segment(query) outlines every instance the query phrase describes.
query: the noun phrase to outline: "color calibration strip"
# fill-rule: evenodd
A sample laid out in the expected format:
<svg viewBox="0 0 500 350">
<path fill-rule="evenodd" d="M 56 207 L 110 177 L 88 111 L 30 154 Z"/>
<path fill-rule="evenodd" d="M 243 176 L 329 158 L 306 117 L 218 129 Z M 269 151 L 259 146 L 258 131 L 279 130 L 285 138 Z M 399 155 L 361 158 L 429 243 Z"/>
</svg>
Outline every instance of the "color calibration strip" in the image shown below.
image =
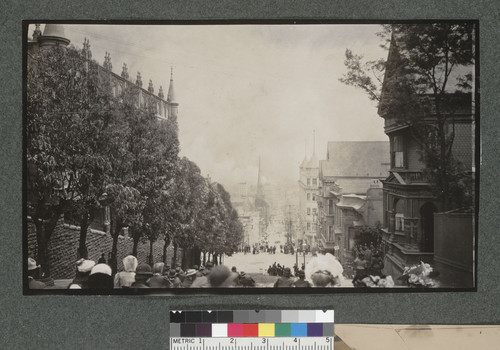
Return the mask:
<svg viewBox="0 0 500 350">
<path fill-rule="evenodd" d="M 171 311 L 170 316 L 170 337 L 175 338 L 195 337 L 200 338 L 229 338 L 252 337 L 264 338 L 285 337 L 334 337 L 334 310 L 273 310 L 249 311 L 241 310 L 239 311 Z"/>
</svg>

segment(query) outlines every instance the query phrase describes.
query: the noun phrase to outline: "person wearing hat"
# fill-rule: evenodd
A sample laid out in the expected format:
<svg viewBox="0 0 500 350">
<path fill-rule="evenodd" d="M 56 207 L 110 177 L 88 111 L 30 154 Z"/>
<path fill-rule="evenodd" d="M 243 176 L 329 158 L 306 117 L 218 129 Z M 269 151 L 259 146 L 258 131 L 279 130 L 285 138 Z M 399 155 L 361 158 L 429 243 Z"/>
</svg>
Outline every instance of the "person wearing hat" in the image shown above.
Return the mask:
<svg viewBox="0 0 500 350">
<path fill-rule="evenodd" d="M 180 288 L 181 284 L 181 282 L 175 270 L 176 269 L 170 269 L 167 276 L 168 281 L 171 285 L 171 288 Z"/>
<path fill-rule="evenodd" d="M 68 287 L 70 289 L 74 289 L 78 286 L 83 289 L 87 289 L 87 282 L 91 272 L 92 268 L 97 264 L 92 260 L 87 260 L 83 258 L 76 261 L 76 273 L 75 277 Z"/>
<path fill-rule="evenodd" d="M 89 289 L 113 289 L 113 284 L 112 271 L 110 266 L 106 264 L 96 264 L 91 270 L 90 274 L 88 278 L 87 283 Z"/>
<path fill-rule="evenodd" d="M 278 278 L 274 285 L 275 288 L 284 287 L 292 287 L 294 281 L 291 277 L 291 272 L 290 268 L 286 267 L 288 268 L 284 268 L 282 276 Z"/>
<path fill-rule="evenodd" d="M 35 279 L 36 276 L 38 278 L 40 265 L 37 265 L 36 261 L 32 258 L 28 258 L 28 288 L 31 289 L 42 289 L 46 288 L 46 284 L 42 282 Z"/>
<path fill-rule="evenodd" d="M 114 288 L 129 288 L 135 281 L 136 267 L 137 269 L 138 262 L 136 257 L 132 255 L 127 255 L 123 260 L 124 271 L 119 272 L 115 275 L 114 284 Z"/>
<path fill-rule="evenodd" d="M 228 267 L 224 265 L 217 265 L 212 269 L 208 275 L 208 280 L 210 287 L 215 288 L 220 288 L 235 287 L 235 281 L 238 277 L 238 273 L 232 273 Z"/>
<path fill-rule="evenodd" d="M 164 264 L 163 262 L 159 262 L 154 264 L 153 269 L 153 276 L 147 281 L 147 285 L 149 285 L 151 289 L 152 288 L 170 288 L 171 284 L 166 276 L 163 276 Z"/>
<path fill-rule="evenodd" d="M 252 277 L 247 275 L 246 273 L 242 271 L 239 275 L 239 280 L 238 284 L 242 286 L 243 287 L 253 287 L 255 286 L 255 282 Z"/>
<path fill-rule="evenodd" d="M 299 270 L 298 272 L 298 276 L 299 278 L 293 283 L 293 287 L 297 287 L 301 288 L 306 287 L 311 287 L 311 284 L 307 281 L 305 279 L 305 274 L 304 270 Z"/>
<path fill-rule="evenodd" d="M 194 281 L 196 277 L 196 272 L 198 272 L 194 269 L 188 269 L 185 274 L 184 278 L 181 285 L 181 288 L 190 288 Z"/>
<path fill-rule="evenodd" d="M 331 254 L 327 253 L 313 258 L 308 262 L 305 268 L 305 275 L 308 280 L 312 281 L 314 287 L 333 287 L 342 285 L 343 281 L 343 268 L 339 261 Z"/>
<path fill-rule="evenodd" d="M 203 276 L 207 276 L 209 272 L 204 265 L 201 265 L 200 267 L 200 271 Z"/>
<path fill-rule="evenodd" d="M 147 264 L 146 263 L 142 263 L 137 266 L 135 274 L 135 281 L 131 286 L 131 288 L 150 288 L 148 284 L 147 283 L 148 279 L 152 277 L 153 275 L 151 267 Z"/>
</svg>

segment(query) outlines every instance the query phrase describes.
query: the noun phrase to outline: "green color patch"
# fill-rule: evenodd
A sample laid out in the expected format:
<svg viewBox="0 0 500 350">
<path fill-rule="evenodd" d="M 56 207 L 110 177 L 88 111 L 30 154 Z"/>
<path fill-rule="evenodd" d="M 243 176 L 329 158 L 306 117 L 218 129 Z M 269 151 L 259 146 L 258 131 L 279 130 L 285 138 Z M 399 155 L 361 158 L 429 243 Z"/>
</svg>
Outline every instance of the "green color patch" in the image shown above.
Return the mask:
<svg viewBox="0 0 500 350">
<path fill-rule="evenodd" d="M 276 323 L 275 326 L 275 337 L 290 337 L 291 335 L 291 324 L 289 323 Z"/>
</svg>

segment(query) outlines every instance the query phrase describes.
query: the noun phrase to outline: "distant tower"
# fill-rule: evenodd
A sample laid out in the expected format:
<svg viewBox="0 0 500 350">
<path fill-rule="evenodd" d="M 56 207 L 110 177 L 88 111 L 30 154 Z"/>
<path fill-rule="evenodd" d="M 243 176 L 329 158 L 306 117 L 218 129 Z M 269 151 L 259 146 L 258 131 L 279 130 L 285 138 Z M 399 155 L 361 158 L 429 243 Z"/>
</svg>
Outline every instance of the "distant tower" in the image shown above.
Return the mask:
<svg viewBox="0 0 500 350">
<path fill-rule="evenodd" d="M 262 239 L 268 225 L 268 205 L 266 201 L 265 201 L 263 188 L 261 180 L 262 175 L 261 174 L 261 160 L 259 156 L 259 164 L 258 173 L 257 186 L 255 198 L 255 206 L 256 210 L 260 213 L 259 231 L 259 235 Z"/>
<path fill-rule="evenodd" d="M 148 88 L 148 93 L 149 91 L 152 95 L 154 93 L 154 89 L 152 80 L 150 78 Z"/>
<path fill-rule="evenodd" d="M 258 175 L 257 185 L 256 194 L 256 207 L 257 205 L 257 200 L 259 199 L 263 200 L 264 199 L 264 195 L 261 180 L 261 159 L 259 155 Z"/>
<path fill-rule="evenodd" d="M 44 30 L 43 35 L 38 37 L 38 41 L 41 47 L 46 47 L 61 46 L 65 47 L 70 44 L 70 40 L 65 37 L 64 26 L 60 24 L 46 24 Z"/>
<path fill-rule="evenodd" d="M 167 92 L 168 112 L 168 118 L 171 119 L 175 120 L 177 119 L 178 107 L 178 103 L 176 102 L 174 90 L 173 79 L 173 69 L 171 66 L 171 75 L 168 93 Z"/>
<path fill-rule="evenodd" d="M 159 98 L 163 100 L 164 98 L 164 94 L 162 86 L 160 84 L 158 95 Z"/>
</svg>

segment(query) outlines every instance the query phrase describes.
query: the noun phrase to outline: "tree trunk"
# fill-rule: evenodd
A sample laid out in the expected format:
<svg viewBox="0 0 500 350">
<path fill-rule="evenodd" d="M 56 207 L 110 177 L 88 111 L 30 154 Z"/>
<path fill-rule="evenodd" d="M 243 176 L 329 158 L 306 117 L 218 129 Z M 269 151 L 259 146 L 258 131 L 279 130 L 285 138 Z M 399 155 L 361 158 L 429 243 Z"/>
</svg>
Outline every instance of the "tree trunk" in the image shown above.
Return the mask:
<svg viewBox="0 0 500 350">
<path fill-rule="evenodd" d="M 63 211 L 63 205 L 61 204 L 54 208 L 51 208 L 50 217 L 46 220 L 43 219 L 42 211 L 44 210 L 45 203 L 39 203 L 38 213 L 33 218 L 36 229 L 38 253 L 37 262 L 41 267 L 40 275 L 45 278 L 50 276 L 50 257 L 48 251 L 48 246 L 52 235 L 59 219 Z"/>
<path fill-rule="evenodd" d="M 87 259 L 88 257 L 88 252 L 86 244 L 86 240 L 87 236 L 88 228 L 90 224 L 89 216 L 87 212 L 85 212 L 82 216 L 82 217 L 80 221 L 80 227 L 79 246 L 77 250 L 77 260 L 81 258 Z"/>
<path fill-rule="evenodd" d="M 184 248 L 182 250 L 181 263 L 181 267 L 185 272 L 190 266 L 188 259 L 189 260 L 190 249 Z"/>
<path fill-rule="evenodd" d="M 171 266 L 174 268 L 177 260 L 177 253 L 178 247 L 177 243 L 174 238 L 173 247 L 173 254 Z"/>
<path fill-rule="evenodd" d="M 223 265 L 222 264 L 222 254 L 220 254 L 219 257 L 219 264 Z"/>
<path fill-rule="evenodd" d="M 203 251 L 203 265 L 207 264 L 206 263 L 206 251 Z"/>
<path fill-rule="evenodd" d="M 140 238 L 135 235 L 133 235 L 133 246 L 132 255 L 136 257 L 137 259 L 138 255 L 138 245 Z"/>
<path fill-rule="evenodd" d="M 150 248 L 149 253 L 148 262 L 150 266 L 153 266 L 154 262 L 153 251 L 153 247 L 154 241 L 152 240 L 150 240 Z"/>
<path fill-rule="evenodd" d="M 213 259 L 212 260 L 214 265 L 218 265 L 218 254 L 214 253 L 213 255 Z"/>
<path fill-rule="evenodd" d="M 166 265 L 167 263 L 167 249 L 170 243 L 170 239 L 167 237 L 165 237 L 165 240 L 163 248 L 162 260 Z"/>
<path fill-rule="evenodd" d="M 118 237 L 120 232 L 122 228 L 120 222 L 116 222 L 112 231 L 112 240 L 113 238 L 112 246 L 111 257 L 108 261 L 109 265 L 112 269 L 113 274 L 116 274 L 117 270 L 117 253 Z"/>
<path fill-rule="evenodd" d="M 201 258 L 200 260 L 201 253 L 199 248 L 195 246 L 193 249 L 193 260 L 194 258 L 193 264 L 196 265 L 200 266 L 201 264 Z"/>
</svg>

